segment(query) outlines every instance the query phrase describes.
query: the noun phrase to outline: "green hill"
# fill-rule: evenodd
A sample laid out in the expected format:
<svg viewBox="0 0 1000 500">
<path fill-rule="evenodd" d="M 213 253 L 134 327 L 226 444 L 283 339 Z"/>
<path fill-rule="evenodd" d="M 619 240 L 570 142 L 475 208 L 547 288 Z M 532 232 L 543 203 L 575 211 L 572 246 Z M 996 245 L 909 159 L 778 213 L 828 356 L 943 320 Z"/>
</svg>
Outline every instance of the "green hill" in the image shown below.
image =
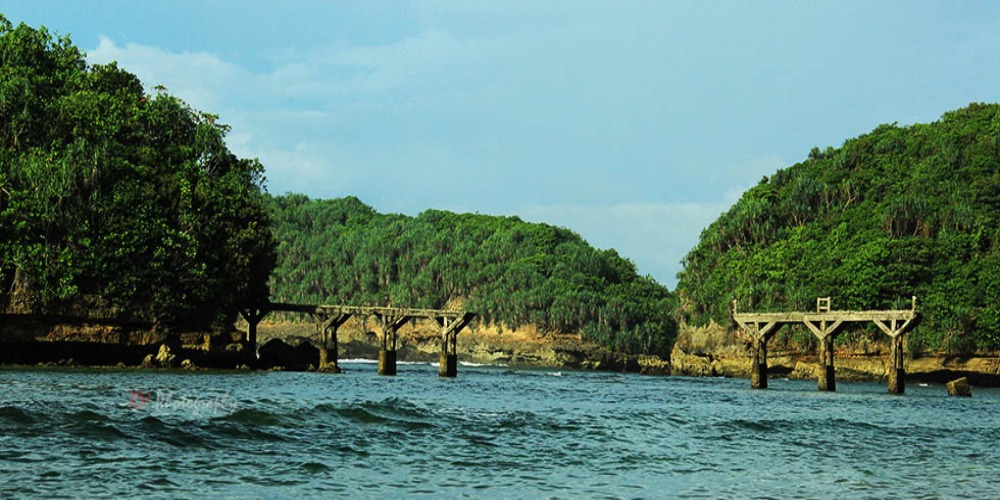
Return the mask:
<svg viewBox="0 0 1000 500">
<path fill-rule="evenodd" d="M 515 217 L 500 217 L 429 210 L 416 217 L 380 214 L 353 197 L 333 200 L 311 200 L 301 194 L 272 197 L 270 207 L 278 242 L 278 264 L 271 281 L 273 301 L 442 308 L 459 299 L 468 309 L 478 312 L 482 321 L 512 328 L 532 324 L 547 332 L 581 333 L 584 338 L 623 352 L 669 354 L 676 334 L 676 325 L 672 319 L 673 295 L 650 278 L 637 275 L 635 266 L 612 250 L 596 250 L 571 231 L 549 225 L 526 223 Z"/>
<path fill-rule="evenodd" d="M 230 326 L 239 308 L 267 298 L 266 280 L 274 264 L 274 248 L 262 192 L 263 168 L 256 160 L 237 159 L 223 143 L 228 128 L 216 122 L 216 116 L 195 110 L 163 91 L 148 96 L 138 78 L 112 64 L 91 66 L 67 37 L 54 38 L 45 28 L 35 29 L 22 24 L 15 27 L 0 14 L 0 310 L 43 313 L 67 312 L 155 322 L 158 327 Z"/>
<path fill-rule="evenodd" d="M 684 260 L 677 288 L 682 316 L 691 324 L 726 323 L 731 300 L 738 299 L 741 307 L 762 310 L 814 309 L 816 297 L 831 296 L 836 309 L 908 307 L 910 295 L 916 295 L 926 320 L 909 339 L 911 348 L 958 352 L 1000 349 L 1000 105 L 975 104 L 946 114 L 937 122 L 903 127 L 884 125 L 865 135 L 846 141 L 841 148 L 813 149 L 807 160 L 773 174 L 745 193 L 733 207 L 702 232 L 699 243 Z"/>
</svg>

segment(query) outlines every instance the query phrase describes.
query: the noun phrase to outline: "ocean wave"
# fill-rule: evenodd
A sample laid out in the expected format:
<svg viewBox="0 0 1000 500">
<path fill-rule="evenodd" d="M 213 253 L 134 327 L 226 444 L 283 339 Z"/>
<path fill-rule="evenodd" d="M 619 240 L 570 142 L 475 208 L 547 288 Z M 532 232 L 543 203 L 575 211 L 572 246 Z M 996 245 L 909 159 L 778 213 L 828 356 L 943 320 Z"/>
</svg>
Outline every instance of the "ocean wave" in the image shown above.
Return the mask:
<svg viewBox="0 0 1000 500">
<path fill-rule="evenodd" d="M 334 410 L 338 415 L 351 422 L 366 425 L 382 425 L 402 428 L 408 430 L 430 429 L 436 427 L 433 416 L 427 417 L 433 413 L 424 408 L 419 407 L 401 398 L 394 397 L 377 402 L 370 401 L 352 404 L 344 408 Z"/>
</svg>

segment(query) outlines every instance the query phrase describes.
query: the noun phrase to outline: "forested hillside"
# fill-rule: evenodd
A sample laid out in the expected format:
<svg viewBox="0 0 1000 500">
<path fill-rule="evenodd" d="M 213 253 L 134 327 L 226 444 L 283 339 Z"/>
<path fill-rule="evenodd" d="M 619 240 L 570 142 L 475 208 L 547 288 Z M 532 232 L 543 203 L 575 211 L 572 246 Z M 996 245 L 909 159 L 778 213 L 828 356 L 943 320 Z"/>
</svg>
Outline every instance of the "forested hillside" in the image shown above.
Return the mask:
<svg viewBox="0 0 1000 500">
<path fill-rule="evenodd" d="M 682 313 L 690 323 L 726 322 L 731 301 L 738 298 L 741 307 L 759 310 L 814 309 L 816 296 L 832 296 L 836 309 L 908 307 L 910 295 L 917 295 L 926 320 L 909 340 L 911 348 L 959 352 L 1000 349 L 1000 105 L 975 104 L 946 114 L 938 122 L 902 127 L 886 124 L 863 136 L 846 141 L 841 148 L 814 149 L 807 159 L 764 179 L 702 233 L 699 244 L 686 257 L 677 288 Z"/>
<path fill-rule="evenodd" d="M 55 38 L 44 28 L 16 27 L 0 15 L 0 308 L 47 313 L 72 311 L 154 322 L 163 328 L 231 324 L 239 307 L 267 298 L 266 280 L 274 264 L 274 248 L 262 191 L 262 166 L 256 161 L 236 158 L 222 142 L 228 128 L 216 122 L 216 116 L 195 110 L 163 91 L 148 96 L 138 78 L 114 65 L 87 65 L 84 55 L 65 37 Z"/>
<path fill-rule="evenodd" d="M 634 265 L 613 250 L 597 251 L 571 231 L 547 225 L 527 223 L 519 219 L 428 210 L 416 217 L 379 214 L 354 197 L 334 200 L 311 200 L 301 194 L 273 197 L 270 207 L 279 244 L 277 266 L 272 282 L 272 301 L 443 308 L 453 300 L 464 300 L 465 307 L 479 313 L 481 321 L 497 323 L 509 329 L 533 323 L 545 332 L 581 332 L 583 337 L 619 351 L 669 354 L 677 330 L 671 315 L 675 304 L 671 293 L 648 277 L 638 276 Z"/>
</svg>

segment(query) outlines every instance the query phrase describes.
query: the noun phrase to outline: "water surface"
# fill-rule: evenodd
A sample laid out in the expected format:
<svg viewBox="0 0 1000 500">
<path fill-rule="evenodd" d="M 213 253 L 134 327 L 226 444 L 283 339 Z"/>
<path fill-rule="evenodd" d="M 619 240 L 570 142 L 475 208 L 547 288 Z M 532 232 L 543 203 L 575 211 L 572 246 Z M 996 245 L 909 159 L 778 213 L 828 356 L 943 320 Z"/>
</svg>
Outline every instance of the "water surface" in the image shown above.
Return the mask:
<svg viewBox="0 0 1000 500">
<path fill-rule="evenodd" d="M 996 468 L 1000 454 L 1000 390 L 975 388 L 973 399 L 948 398 L 943 385 L 909 386 L 905 396 L 888 395 L 884 384 L 838 383 L 838 393 L 818 393 L 815 381 L 771 380 L 768 391 L 752 391 L 747 380 L 673 377 L 461 366 L 457 380 L 438 380 L 436 365 L 400 365 L 398 377 L 377 377 L 374 364 L 345 363 L 345 374 L 258 372 L 174 372 L 80 369 L 4 369 L 0 378 L 0 496 L 202 496 L 299 497 L 304 496 L 405 497 L 752 497 L 756 496 L 999 497 Z"/>
</svg>

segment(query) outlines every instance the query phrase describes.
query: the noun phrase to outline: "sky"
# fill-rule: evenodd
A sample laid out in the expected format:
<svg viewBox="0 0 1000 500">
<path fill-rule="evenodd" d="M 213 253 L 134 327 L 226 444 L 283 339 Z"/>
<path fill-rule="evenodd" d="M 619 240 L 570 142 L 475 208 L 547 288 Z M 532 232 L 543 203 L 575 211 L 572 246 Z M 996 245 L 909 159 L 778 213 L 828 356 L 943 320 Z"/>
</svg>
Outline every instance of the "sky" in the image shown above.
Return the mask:
<svg viewBox="0 0 1000 500">
<path fill-rule="evenodd" d="M 232 127 L 227 144 L 238 156 L 259 158 L 265 166 L 269 193 L 301 192 L 313 198 L 357 197 L 381 212 L 415 215 L 429 208 L 517 217 L 570 228 L 598 248 L 613 248 L 637 264 L 638 272 L 673 288 L 685 254 L 696 245 L 701 231 L 762 178 L 805 159 L 812 147 L 837 146 L 884 123 L 923 124 L 970 103 L 1000 101 L 1000 4 L 986 1 L 558 1 L 401 0 L 397 1 L 145 0 L 4 0 L 0 10 L 8 19 L 66 35 L 96 64 L 114 61 L 140 78 L 151 93 L 157 85 Z"/>
</svg>

